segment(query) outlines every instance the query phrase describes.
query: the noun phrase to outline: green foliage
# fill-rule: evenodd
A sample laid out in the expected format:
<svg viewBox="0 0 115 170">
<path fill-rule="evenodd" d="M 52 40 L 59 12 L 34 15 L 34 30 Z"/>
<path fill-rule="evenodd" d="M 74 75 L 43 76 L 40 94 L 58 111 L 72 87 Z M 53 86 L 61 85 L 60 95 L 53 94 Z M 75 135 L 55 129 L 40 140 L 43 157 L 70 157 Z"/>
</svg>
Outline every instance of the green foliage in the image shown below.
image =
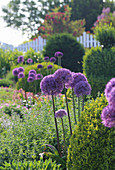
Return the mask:
<svg viewBox="0 0 115 170">
<path fill-rule="evenodd" d="M 96 40 L 100 42 L 100 44 L 104 46 L 104 48 L 110 48 L 115 45 L 115 27 L 113 27 L 110 25 L 104 24 L 106 25 L 102 26 L 100 25 L 95 27 L 94 31 L 96 39 Z"/>
<path fill-rule="evenodd" d="M 0 87 L 3 86 L 4 87 L 8 87 L 13 85 L 13 81 L 9 80 L 4 78 L 5 79 L 0 79 Z"/>
<path fill-rule="evenodd" d="M 36 52 L 31 48 L 28 50 L 27 51 L 24 55 L 24 57 L 25 63 L 29 57 L 30 58 L 33 60 L 33 63 L 42 62 L 43 62 L 43 57 L 40 53 Z"/>
<path fill-rule="evenodd" d="M 84 110 L 81 115 L 80 122 L 76 126 L 74 131 L 70 140 L 70 145 L 68 151 L 67 168 L 70 170 L 83 170 L 90 169 L 94 170 L 101 169 L 109 169 L 113 170 L 115 166 L 114 157 L 114 128 L 108 128 L 106 127 L 101 123 L 102 121 L 100 117 L 102 110 L 107 104 L 107 102 L 103 94 L 102 96 L 97 98 L 96 100 L 92 99 L 91 103 L 87 102 L 85 106 Z"/>
<path fill-rule="evenodd" d="M 53 65 L 51 62 L 43 62 L 41 63 L 37 63 L 33 65 L 29 65 L 25 68 L 24 75 L 25 73 L 25 78 L 21 79 L 19 79 L 16 85 L 17 89 L 23 88 L 26 92 L 31 92 L 36 93 L 40 92 L 40 81 L 42 80 L 36 80 L 33 82 L 29 83 L 27 82 L 28 74 L 31 69 L 35 69 L 37 73 L 41 73 L 43 76 L 43 77 L 51 73 L 52 74 L 58 69 L 58 65 L 54 65 L 54 67 L 55 68 L 51 70 L 47 70 L 47 66 L 49 65 Z M 43 69 L 41 71 L 37 69 L 37 65 L 40 64 L 44 65 L 43 66 Z"/>
<path fill-rule="evenodd" d="M 103 48 L 105 49 L 101 49 L 101 47 L 95 47 L 97 48 L 92 48 L 85 53 L 83 60 L 83 71 L 87 78 L 89 83 L 91 84 L 92 90 L 92 95 L 95 97 L 97 95 L 98 91 L 103 92 L 105 88 L 106 83 L 112 78 L 115 77 L 115 49 L 114 47 L 109 49 Z"/>
<path fill-rule="evenodd" d="M 78 42 L 77 42 L 76 38 L 75 38 L 71 35 L 64 33 L 63 34 L 59 34 L 51 36 L 46 43 L 46 47 L 45 45 L 43 53 L 44 56 L 48 56 L 50 57 L 54 56 L 55 52 L 59 51 L 63 52 L 64 55 L 63 56 L 61 59 L 61 63 L 62 67 L 70 69 L 71 71 L 78 72 L 82 72 L 82 63 L 84 52 L 84 47 Z"/>
<path fill-rule="evenodd" d="M 35 161 L 29 161 L 25 160 L 21 161 L 16 161 L 14 160 L 8 163 L 6 162 L 4 163 L 4 167 L 0 167 L 2 169 L 0 170 L 5 170 L 11 168 L 9 169 L 14 169 L 18 170 L 22 169 L 26 170 L 30 169 L 33 170 L 37 169 L 35 170 L 39 169 L 38 170 L 42 169 L 41 170 L 43 169 L 48 170 L 52 170 L 56 169 L 54 170 L 59 170 L 60 165 L 57 165 L 56 162 L 52 162 L 52 159 L 50 159 L 43 161 L 42 157 L 39 161 L 33 160 Z"/>
</svg>

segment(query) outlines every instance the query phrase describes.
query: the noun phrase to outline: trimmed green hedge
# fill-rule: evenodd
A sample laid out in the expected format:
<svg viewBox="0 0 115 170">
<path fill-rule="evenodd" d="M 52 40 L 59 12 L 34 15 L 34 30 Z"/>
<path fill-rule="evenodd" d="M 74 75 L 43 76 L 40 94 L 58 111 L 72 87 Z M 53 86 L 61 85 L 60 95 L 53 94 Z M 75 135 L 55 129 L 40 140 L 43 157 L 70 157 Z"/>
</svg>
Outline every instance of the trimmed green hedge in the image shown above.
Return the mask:
<svg viewBox="0 0 115 170">
<path fill-rule="evenodd" d="M 6 79 L 1 79 L 0 82 L 0 87 L 3 86 L 4 87 L 8 87 L 13 85 L 13 81 Z"/>
<path fill-rule="evenodd" d="M 43 54 L 45 56 L 49 56 L 50 58 L 54 56 L 55 52 L 60 51 L 61 53 L 62 51 L 64 55 L 63 56 L 61 59 L 61 63 L 62 67 L 67 68 L 74 72 L 82 72 L 82 66 L 83 56 L 85 52 L 83 45 L 81 45 L 78 41 L 77 43 L 76 37 L 75 39 L 72 35 L 65 33 L 61 34 L 57 34 L 50 37 L 46 43 L 46 46 L 44 47 Z"/>
<path fill-rule="evenodd" d="M 43 62 L 41 63 L 37 63 L 33 65 L 29 65 L 25 68 L 24 75 L 25 73 L 25 78 L 23 79 L 19 79 L 16 85 L 17 90 L 18 89 L 22 88 L 27 92 L 34 92 L 34 94 L 36 89 L 36 92 L 40 92 L 40 81 L 42 80 L 36 80 L 38 81 L 34 80 L 36 81 L 29 83 L 27 81 L 29 71 L 32 69 L 36 70 L 37 74 L 40 73 L 44 76 L 43 77 L 49 74 L 53 74 L 58 68 L 62 68 L 55 64 L 54 65 L 54 69 L 50 70 L 47 71 L 47 66 L 49 65 L 53 65 L 51 62 Z M 41 71 L 37 69 L 37 65 L 40 64 L 44 65 L 43 66 L 43 69 Z"/>
<path fill-rule="evenodd" d="M 100 116 L 104 107 L 108 104 L 103 94 L 102 96 L 97 98 L 96 100 L 92 99 L 91 103 L 87 102 L 85 106 L 84 110 L 81 115 L 80 122 L 76 126 L 74 131 L 70 140 L 70 143 L 68 151 L 67 166 L 68 170 L 98 170 L 98 169 L 102 170 L 106 169 L 107 170 L 113 170 L 115 166 L 114 157 L 114 151 L 115 143 L 114 139 L 115 133 L 114 128 L 108 128 L 103 125 Z"/>
<path fill-rule="evenodd" d="M 92 47 L 91 49 L 87 51 L 83 58 L 83 72 L 87 78 L 90 84 L 91 84 L 92 90 L 92 96 L 95 98 L 98 92 L 98 91 L 103 92 L 105 88 L 106 83 L 112 78 L 115 77 L 115 48 L 113 47 L 109 49 L 104 48 L 103 50 L 101 47 L 95 47 L 97 48 Z"/>
</svg>

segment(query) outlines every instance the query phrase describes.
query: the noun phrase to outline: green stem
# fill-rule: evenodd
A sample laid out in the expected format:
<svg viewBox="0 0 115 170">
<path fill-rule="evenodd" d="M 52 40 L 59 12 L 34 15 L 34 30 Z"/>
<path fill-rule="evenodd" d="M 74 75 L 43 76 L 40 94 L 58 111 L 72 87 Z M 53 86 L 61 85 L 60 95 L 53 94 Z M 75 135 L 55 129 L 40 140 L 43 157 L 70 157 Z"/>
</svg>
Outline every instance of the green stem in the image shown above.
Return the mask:
<svg viewBox="0 0 115 170">
<path fill-rule="evenodd" d="M 64 90 L 66 102 L 67 111 L 69 123 L 70 131 L 71 136 L 72 134 L 71 122 L 70 117 L 69 110 L 67 98 L 65 86 L 64 84 Z"/>
<path fill-rule="evenodd" d="M 84 94 L 82 97 L 82 112 L 84 109 Z"/>
<path fill-rule="evenodd" d="M 74 91 L 72 87 L 72 93 L 73 105 L 73 110 L 75 123 L 76 125 L 77 123 L 75 111 L 75 104 L 74 95 Z"/>
<path fill-rule="evenodd" d="M 62 117 L 61 119 L 62 124 L 63 134 L 64 146 L 64 150 L 66 155 L 66 147 L 65 140 L 65 136 L 64 125 Z"/>
<path fill-rule="evenodd" d="M 80 123 L 80 97 L 78 97 L 78 120 Z"/>
<path fill-rule="evenodd" d="M 53 108 L 54 116 L 55 125 L 57 138 L 57 146 L 59 155 L 61 158 L 61 154 L 59 140 L 59 135 L 58 130 L 57 121 L 55 117 L 55 107 L 54 100 L 54 96 L 52 95 Z"/>
</svg>

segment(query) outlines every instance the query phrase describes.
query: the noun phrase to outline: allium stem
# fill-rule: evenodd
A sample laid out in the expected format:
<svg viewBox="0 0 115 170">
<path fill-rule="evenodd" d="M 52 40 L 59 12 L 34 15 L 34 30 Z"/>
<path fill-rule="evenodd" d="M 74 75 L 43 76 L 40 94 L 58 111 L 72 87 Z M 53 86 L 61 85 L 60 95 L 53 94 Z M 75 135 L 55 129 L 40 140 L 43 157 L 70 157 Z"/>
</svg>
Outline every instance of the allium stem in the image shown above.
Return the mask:
<svg viewBox="0 0 115 170">
<path fill-rule="evenodd" d="M 82 112 L 84 109 L 84 94 L 82 97 Z"/>
<path fill-rule="evenodd" d="M 61 118 L 62 125 L 63 133 L 64 146 L 64 149 L 66 155 L 66 149 L 65 138 L 65 134 L 64 127 L 63 118 Z"/>
<path fill-rule="evenodd" d="M 78 97 L 78 120 L 80 123 L 80 97 Z"/>
<path fill-rule="evenodd" d="M 64 90 L 66 102 L 66 103 L 67 110 L 69 123 L 70 131 L 71 136 L 72 134 L 71 122 L 70 117 L 69 110 L 67 98 L 65 84 L 64 86 Z"/>
<path fill-rule="evenodd" d="M 74 93 L 74 89 L 72 87 L 72 93 L 73 105 L 73 112 L 74 114 L 75 124 L 77 124 L 76 116 L 75 111 L 75 106 Z"/>
<path fill-rule="evenodd" d="M 55 107 L 54 100 L 54 96 L 52 95 L 53 108 L 54 114 L 54 118 L 56 131 L 57 139 L 57 145 L 59 156 L 61 157 L 60 147 L 59 140 L 59 135 L 58 130 L 57 121 L 55 117 Z"/>
</svg>

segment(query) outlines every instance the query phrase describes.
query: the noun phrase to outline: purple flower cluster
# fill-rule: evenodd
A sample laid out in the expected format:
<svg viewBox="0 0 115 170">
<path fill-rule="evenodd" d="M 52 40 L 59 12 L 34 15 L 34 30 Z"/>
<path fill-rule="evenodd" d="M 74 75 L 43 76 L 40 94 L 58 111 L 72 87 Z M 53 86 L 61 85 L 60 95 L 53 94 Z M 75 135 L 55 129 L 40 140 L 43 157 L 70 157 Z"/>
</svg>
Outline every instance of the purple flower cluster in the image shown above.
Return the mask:
<svg viewBox="0 0 115 170">
<path fill-rule="evenodd" d="M 55 63 L 56 62 L 56 58 L 55 57 L 51 57 L 50 60 L 50 62 Z"/>
<path fill-rule="evenodd" d="M 101 115 L 101 119 L 103 120 L 102 122 L 104 125 L 105 126 L 110 128 L 115 127 L 115 78 L 112 78 L 107 84 L 105 90 L 105 95 L 108 101 L 108 106 L 104 108 Z"/>
<path fill-rule="evenodd" d="M 41 74 L 36 74 L 35 80 L 39 80 L 43 78 L 43 75 Z"/>
<path fill-rule="evenodd" d="M 57 83 L 54 78 L 54 75 L 47 75 L 49 76 L 45 76 L 42 80 L 40 84 L 41 91 L 45 94 L 48 95 L 56 95 L 62 92 L 63 88 L 63 84 L 61 83 Z"/>
<path fill-rule="evenodd" d="M 57 57 L 62 57 L 63 55 L 63 53 L 59 51 L 55 52 L 54 56 Z"/>
<path fill-rule="evenodd" d="M 24 78 L 25 76 L 23 72 L 21 72 L 18 74 L 18 78 Z"/>
<path fill-rule="evenodd" d="M 29 71 L 29 74 L 32 73 L 36 74 L 36 70 L 33 69 Z"/>
<path fill-rule="evenodd" d="M 14 68 L 16 69 L 13 69 L 12 73 L 14 76 L 18 76 L 18 72 L 19 74 L 18 69 L 19 68 Z"/>
<path fill-rule="evenodd" d="M 27 61 L 27 63 L 32 63 L 34 61 L 30 58 L 28 58 Z"/>
<path fill-rule="evenodd" d="M 44 61 L 48 62 L 49 61 L 49 57 L 47 55 L 45 58 L 44 56 Z"/>
<path fill-rule="evenodd" d="M 36 76 L 36 70 L 33 69 L 29 71 L 28 77 L 27 81 L 29 82 L 33 82 L 35 80 Z"/>
<path fill-rule="evenodd" d="M 19 56 L 17 62 L 19 63 L 24 62 L 24 57 L 23 56 Z"/>
<path fill-rule="evenodd" d="M 102 13 L 107 14 L 105 13 L 110 13 L 110 8 L 109 7 L 107 8 L 103 8 Z"/>
<path fill-rule="evenodd" d="M 19 74 L 21 72 L 24 72 L 24 68 L 23 67 L 19 67 L 18 70 Z"/>
<path fill-rule="evenodd" d="M 48 71 L 50 68 L 51 70 L 53 66 L 52 65 L 48 65 L 47 67 Z"/>
<path fill-rule="evenodd" d="M 38 64 L 37 68 L 40 69 L 44 68 L 43 67 L 43 65 L 42 64 Z"/>
<path fill-rule="evenodd" d="M 61 118 L 65 116 L 66 114 L 67 116 L 67 112 L 63 109 L 59 109 L 61 110 L 56 111 L 55 116 L 57 118 Z"/>
</svg>

